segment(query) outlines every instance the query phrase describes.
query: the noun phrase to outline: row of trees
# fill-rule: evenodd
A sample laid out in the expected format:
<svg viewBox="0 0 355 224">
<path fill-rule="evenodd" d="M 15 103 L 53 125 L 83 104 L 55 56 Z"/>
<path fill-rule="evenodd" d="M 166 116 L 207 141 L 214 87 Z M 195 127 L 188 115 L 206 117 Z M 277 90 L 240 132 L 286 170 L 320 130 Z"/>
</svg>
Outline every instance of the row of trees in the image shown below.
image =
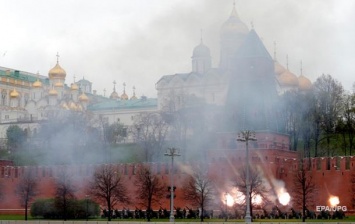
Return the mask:
<svg viewBox="0 0 355 224">
<path fill-rule="evenodd" d="M 355 126 L 355 97 L 354 93 L 349 93 L 345 92 L 342 85 L 330 75 L 322 75 L 314 82 L 312 90 L 307 92 L 289 91 L 282 96 L 282 117 L 284 121 L 286 133 L 290 134 L 292 142 L 291 149 L 296 150 L 300 148 L 300 141 L 304 151 L 304 155 L 308 157 L 329 156 L 340 154 L 347 155 L 352 155 L 354 148 Z M 337 150 L 342 147 L 342 152 Z"/>
<path fill-rule="evenodd" d="M 127 186 L 123 182 L 120 176 L 112 165 L 105 165 L 96 171 L 93 179 L 90 183 L 89 191 L 88 193 L 101 203 L 107 206 L 107 210 L 111 211 L 118 203 L 131 204 L 132 200 L 127 196 L 128 194 Z M 150 212 L 153 208 L 158 206 L 167 193 L 167 183 L 164 182 L 159 175 L 154 174 L 150 167 L 147 165 L 140 168 L 136 174 L 136 177 L 134 181 L 135 189 L 134 196 L 135 194 L 135 200 L 139 203 L 134 206 L 143 207 L 146 211 L 146 217 L 149 222 L 152 217 Z M 203 209 L 212 198 L 214 193 L 212 189 L 214 186 L 210 178 L 206 175 L 202 175 L 198 172 L 191 175 L 186 179 L 183 185 L 183 198 L 195 206 L 199 206 Z M 108 220 L 110 221 L 112 214 L 108 211 Z M 203 216 L 201 216 L 202 222 L 203 220 Z"/>
<path fill-rule="evenodd" d="M 43 214 L 56 214 L 54 218 L 61 218 L 65 220 L 69 217 L 76 217 L 76 215 L 68 215 L 71 214 L 78 213 L 71 211 L 69 213 L 68 208 L 79 210 L 78 207 L 84 207 L 77 200 L 75 196 L 76 189 L 73 183 L 73 181 L 66 167 L 62 167 L 59 171 L 57 177 L 55 181 L 55 197 L 52 199 L 43 200 L 41 199 L 32 204 L 31 211 L 33 216 L 46 216 Z M 15 189 L 15 193 L 19 200 L 20 204 L 25 210 L 25 220 L 29 219 L 28 218 L 28 209 L 29 205 L 33 200 L 39 193 L 39 181 L 34 169 L 29 168 L 25 170 L 20 179 Z M 91 201 L 90 204 L 96 204 Z M 90 206 L 93 207 L 94 205 Z"/>
</svg>

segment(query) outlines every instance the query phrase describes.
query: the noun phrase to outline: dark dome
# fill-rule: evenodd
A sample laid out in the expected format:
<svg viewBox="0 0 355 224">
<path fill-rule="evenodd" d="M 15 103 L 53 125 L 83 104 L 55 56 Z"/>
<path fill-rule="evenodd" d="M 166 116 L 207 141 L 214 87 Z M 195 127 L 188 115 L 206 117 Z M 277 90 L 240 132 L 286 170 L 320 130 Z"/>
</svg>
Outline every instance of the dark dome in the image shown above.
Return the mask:
<svg viewBox="0 0 355 224">
<path fill-rule="evenodd" d="M 210 49 L 205 45 L 201 42 L 201 44 L 200 44 L 194 48 L 193 52 L 193 56 L 191 57 L 210 57 Z"/>
</svg>

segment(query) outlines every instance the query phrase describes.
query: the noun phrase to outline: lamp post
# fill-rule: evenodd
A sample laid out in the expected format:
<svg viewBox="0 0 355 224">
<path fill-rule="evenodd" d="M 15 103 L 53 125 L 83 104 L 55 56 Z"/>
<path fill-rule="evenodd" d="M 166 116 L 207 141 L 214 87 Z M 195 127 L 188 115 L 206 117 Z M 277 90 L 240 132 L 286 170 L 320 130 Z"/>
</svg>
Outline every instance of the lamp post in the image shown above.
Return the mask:
<svg viewBox="0 0 355 224">
<path fill-rule="evenodd" d="M 249 159 L 248 142 L 251 141 L 256 141 L 255 132 L 254 132 L 247 130 L 246 131 L 242 131 L 242 132 L 238 134 L 237 141 L 245 142 L 246 144 L 246 209 L 245 222 L 251 222 L 250 202 L 250 179 L 249 168 L 250 170 L 249 163 Z"/>
<path fill-rule="evenodd" d="M 227 201 L 228 194 L 226 191 L 224 195 L 225 197 L 225 223 L 227 220 L 227 212 L 228 214 L 227 210 L 227 206 L 228 200 Z"/>
<path fill-rule="evenodd" d="M 86 200 L 86 221 L 88 221 L 89 214 L 88 209 L 88 203 L 89 195 L 87 195 L 85 196 Z"/>
<path fill-rule="evenodd" d="M 172 160 L 170 174 L 170 180 L 171 184 L 170 193 L 170 215 L 169 220 L 170 222 L 174 222 L 174 172 L 174 156 L 181 156 L 176 148 L 168 148 L 168 149 L 164 155 L 166 156 L 170 156 Z"/>
</svg>

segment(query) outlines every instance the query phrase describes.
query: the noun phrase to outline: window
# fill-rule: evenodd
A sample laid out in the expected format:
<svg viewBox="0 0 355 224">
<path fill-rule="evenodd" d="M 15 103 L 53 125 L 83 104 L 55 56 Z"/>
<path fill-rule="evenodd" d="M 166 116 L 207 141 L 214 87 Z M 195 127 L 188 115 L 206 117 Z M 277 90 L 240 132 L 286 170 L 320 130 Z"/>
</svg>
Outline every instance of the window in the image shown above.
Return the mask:
<svg viewBox="0 0 355 224">
<path fill-rule="evenodd" d="M 1 104 L 4 105 L 5 105 L 6 101 L 6 98 L 7 94 L 6 90 L 4 90 L 1 92 L 1 96 L 2 100 L 1 98 Z"/>
</svg>

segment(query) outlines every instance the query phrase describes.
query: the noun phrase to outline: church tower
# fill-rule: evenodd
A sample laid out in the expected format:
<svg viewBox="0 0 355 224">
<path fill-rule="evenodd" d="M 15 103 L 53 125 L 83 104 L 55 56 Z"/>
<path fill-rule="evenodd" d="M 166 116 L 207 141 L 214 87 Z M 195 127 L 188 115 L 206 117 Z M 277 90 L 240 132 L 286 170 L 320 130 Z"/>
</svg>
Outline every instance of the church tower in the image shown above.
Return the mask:
<svg viewBox="0 0 355 224">
<path fill-rule="evenodd" d="M 232 60 L 233 56 L 237 51 L 244 40 L 249 31 L 246 25 L 240 20 L 238 15 L 234 4 L 231 14 L 227 21 L 222 25 L 220 37 L 220 64 L 219 66 L 222 71 L 230 70 L 232 64 Z"/>
<path fill-rule="evenodd" d="M 228 123 L 234 125 L 228 129 L 238 131 L 247 129 L 250 130 L 267 130 L 278 131 L 277 118 L 277 108 L 278 96 L 276 88 L 274 68 L 274 62 L 270 55 L 263 44 L 255 31 L 252 29 L 246 37 L 244 42 L 233 56 L 227 96 L 226 103 L 226 107 Z"/>
<path fill-rule="evenodd" d="M 192 58 L 192 72 L 198 73 L 200 74 L 204 74 L 211 69 L 211 62 L 210 49 L 205 45 L 204 44 L 201 36 L 201 41 L 199 45 L 194 48 Z"/>
</svg>

